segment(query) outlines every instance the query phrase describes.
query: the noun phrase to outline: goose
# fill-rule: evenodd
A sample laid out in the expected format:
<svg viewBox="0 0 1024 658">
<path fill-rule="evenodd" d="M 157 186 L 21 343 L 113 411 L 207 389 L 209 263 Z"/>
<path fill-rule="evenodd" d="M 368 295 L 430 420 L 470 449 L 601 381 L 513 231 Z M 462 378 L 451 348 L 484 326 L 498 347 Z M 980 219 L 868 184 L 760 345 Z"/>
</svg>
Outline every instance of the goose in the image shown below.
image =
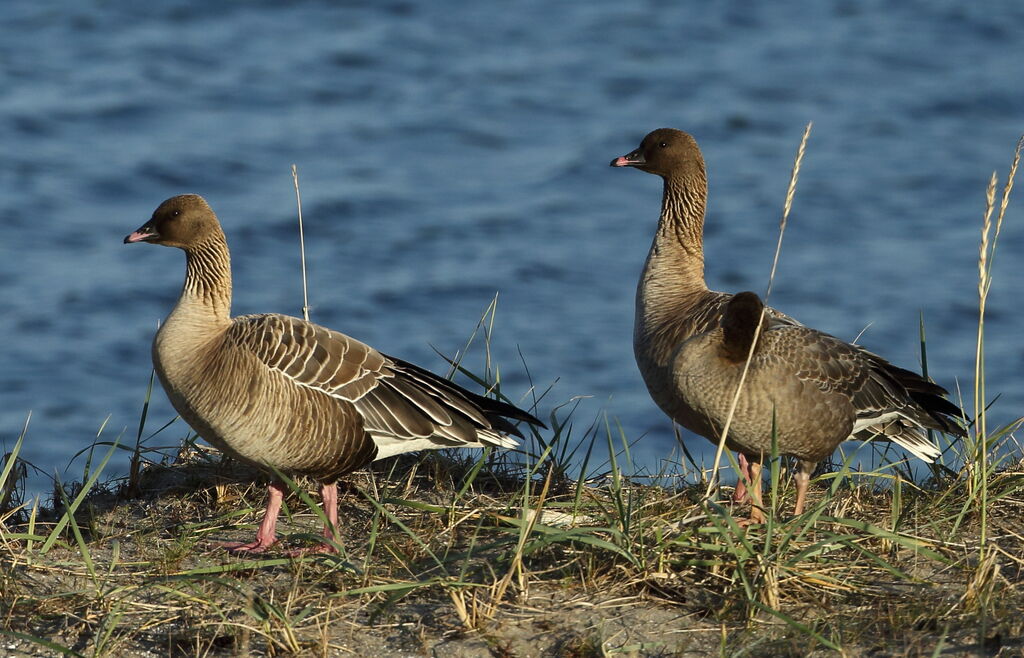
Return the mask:
<svg viewBox="0 0 1024 658">
<path fill-rule="evenodd" d="M 268 471 L 270 466 L 285 474 L 310 476 L 318 481 L 326 519 L 324 538 L 335 541 L 338 518 L 337 479 L 378 459 L 406 452 L 451 447 L 515 447 L 522 436 L 514 421 L 544 427 L 536 417 L 509 404 L 475 394 L 418 366 L 382 353 L 356 339 L 305 320 L 276 313 L 230 317 L 232 286 L 228 245 L 217 216 L 201 196 L 186 193 L 163 201 L 145 224 L 124 238 L 124 243 L 149 243 L 178 248 L 186 253 L 186 276 L 179 300 L 153 339 L 152 358 L 160 381 L 177 413 L 207 442 L 235 458 Z M 286 488 L 275 477 L 269 485 L 266 509 L 253 542 L 224 545 L 234 553 L 262 553 L 276 543 L 276 523 Z M 329 541 L 317 550 L 333 551 Z"/>
<path fill-rule="evenodd" d="M 707 196 L 707 178 L 704 160 L 696 140 L 689 134 L 676 129 L 662 128 L 650 132 L 636 149 L 611 161 L 613 167 L 629 167 L 660 176 L 663 180 L 662 205 L 657 229 L 637 286 L 633 342 L 635 359 L 651 397 L 660 409 L 681 426 L 716 443 L 718 436 L 714 424 L 678 389 L 674 371 L 674 359 L 679 347 L 688 339 L 718 327 L 732 294 L 709 290 L 704 277 L 703 229 Z M 738 503 L 746 499 L 745 483 L 755 480 L 749 454 L 739 451 L 740 478 L 733 497 Z M 924 458 L 938 456 L 937 448 L 930 449 L 904 434 L 897 433 L 890 439 Z M 801 326 L 795 319 L 770 307 L 765 307 L 765 315 L 776 325 Z"/>
<path fill-rule="evenodd" d="M 752 522 L 763 522 L 760 473 L 762 456 L 772 453 L 773 432 L 779 454 L 797 458 L 795 515 L 804 511 L 810 477 L 817 463 L 834 452 L 840 443 L 851 438 L 869 439 L 874 434 L 897 443 L 929 463 L 942 454 L 926 435 L 929 429 L 963 437 L 966 432 L 953 420 L 962 415 L 961 409 L 943 397 L 947 390 L 862 348 L 815 329 L 784 322 L 766 315 L 762 321 L 763 301 L 753 292 L 740 292 L 728 299 L 720 325 L 683 342 L 673 357 L 672 372 L 676 393 L 715 428 L 715 437 L 722 433 L 749 354 L 751 359 L 727 436 L 728 445 L 748 458 L 752 476 Z M 760 323 L 760 335 L 754 339 Z"/>
</svg>

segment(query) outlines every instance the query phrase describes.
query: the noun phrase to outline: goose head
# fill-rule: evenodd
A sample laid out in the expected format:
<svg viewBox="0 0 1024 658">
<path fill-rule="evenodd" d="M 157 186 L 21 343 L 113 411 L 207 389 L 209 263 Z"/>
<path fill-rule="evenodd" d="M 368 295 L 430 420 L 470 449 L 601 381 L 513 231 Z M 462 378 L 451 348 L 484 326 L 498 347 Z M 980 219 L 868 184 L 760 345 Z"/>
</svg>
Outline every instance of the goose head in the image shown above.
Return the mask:
<svg viewBox="0 0 1024 658">
<path fill-rule="evenodd" d="M 651 132 L 643 139 L 638 148 L 623 156 L 613 159 L 609 165 L 616 167 L 632 167 L 666 178 L 685 176 L 690 173 L 703 172 L 704 164 L 700 150 L 694 138 L 689 134 L 679 130 L 668 128 L 661 128 Z"/>
<path fill-rule="evenodd" d="M 744 327 L 751 328 L 756 327 L 761 319 L 763 303 L 757 294 L 749 291 L 733 294 L 725 308 L 722 323 L 724 327 L 736 329 Z"/>
<path fill-rule="evenodd" d="M 124 238 L 124 243 L 146 242 L 184 249 L 189 249 L 222 235 L 221 228 L 214 212 L 200 195 L 187 194 L 173 197 L 162 202 L 144 225 Z"/>
</svg>

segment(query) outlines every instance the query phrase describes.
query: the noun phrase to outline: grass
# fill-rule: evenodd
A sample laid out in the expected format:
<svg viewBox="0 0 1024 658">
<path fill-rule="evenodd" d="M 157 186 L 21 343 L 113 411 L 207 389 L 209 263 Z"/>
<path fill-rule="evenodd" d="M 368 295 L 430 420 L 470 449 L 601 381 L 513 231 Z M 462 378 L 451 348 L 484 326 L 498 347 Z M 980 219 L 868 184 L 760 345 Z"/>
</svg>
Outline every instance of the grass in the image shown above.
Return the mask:
<svg viewBox="0 0 1024 658">
<path fill-rule="evenodd" d="M 995 250 L 1016 167 L 1016 156 L 999 205 L 990 185 L 982 233 L 975 407 L 968 440 L 948 443 L 941 466 L 919 475 L 880 445 L 876 469 L 858 470 L 860 455 L 840 453 L 814 477 L 807 511 L 797 518 L 780 514 L 793 494 L 785 458 L 775 455 L 768 463 L 767 524 L 742 529 L 736 520 L 746 513 L 706 494 L 717 473 L 684 450 L 681 459 L 657 473 L 639 473 L 632 461 L 630 438 L 606 415 L 586 419 L 578 398 L 554 407 L 547 421 L 552 430 L 532 434 L 519 452 L 438 452 L 387 459 L 351 477 L 342 498 L 339 554 L 290 558 L 277 551 L 254 559 L 229 556 L 215 543 L 249 536 L 262 511 L 264 477 L 199 444 L 179 420 L 147 431 L 150 382 L 134 439 L 96 437 L 77 483 L 55 483 L 50 502 L 25 499 L 26 464 L 17 456 L 30 435 L 29 422 L 0 465 L 0 648 L 13 655 L 119 656 L 134 653 L 179 656 L 260 655 L 541 655 L 588 656 L 691 655 L 749 656 L 990 654 L 1023 651 L 1024 563 L 1024 462 L 1012 433 L 1020 422 L 991 429 L 984 414 L 984 310 Z M 489 351 L 496 307 L 493 303 L 451 367 L 498 396 L 506 395 Z M 283 517 L 286 544 L 309 542 L 323 521 L 309 493 L 312 482 L 292 482 Z M 130 459 L 126 478 L 105 478 L 107 464 L 122 452 Z M 464 356 L 483 352 L 479 369 L 465 368 Z M 533 391 L 533 404 L 547 405 L 551 390 Z"/>
<path fill-rule="evenodd" d="M 236 558 L 217 549 L 215 542 L 250 535 L 264 499 L 259 477 L 186 438 L 176 451 L 144 459 L 136 497 L 128 497 L 125 480 L 102 481 L 102 459 L 73 497 L 63 493 L 52 509 L 35 504 L 8 511 L 0 535 L 2 634 L 25 653 L 116 656 L 135 649 L 170 655 L 330 655 L 399 652 L 428 653 L 431 648 L 483 646 L 496 655 L 525 655 L 530 647 L 576 655 L 676 655 L 699 650 L 721 655 L 802 655 L 842 650 L 852 655 L 876 648 L 922 656 L 941 644 L 961 649 L 1021 635 L 1019 573 L 1024 561 L 1024 537 L 1015 514 L 1024 474 L 1018 467 L 992 470 L 988 491 L 1001 504 L 989 511 L 985 552 L 981 552 L 980 515 L 970 505 L 962 474 L 920 483 L 882 479 L 883 473 L 851 473 L 849 459 L 816 479 L 809 511 L 797 519 L 774 516 L 764 526 L 741 529 L 733 518 L 741 512 L 702 497 L 703 481 L 672 488 L 634 481 L 623 444 L 614 444 L 609 467 L 580 481 L 554 460 L 557 444 L 519 454 L 432 453 L 389 460 L 357 475 L 343 499 L 342 551 L 334 556 Z M 285 543 L 306 542 L 322 522 L 301 482 L 287 499 Z M 787 497 L 781 459 L 774 459 L 770 479 L 774 501 Z M 619 440 L 606 429 L 587 440 Z"/>
</svg>

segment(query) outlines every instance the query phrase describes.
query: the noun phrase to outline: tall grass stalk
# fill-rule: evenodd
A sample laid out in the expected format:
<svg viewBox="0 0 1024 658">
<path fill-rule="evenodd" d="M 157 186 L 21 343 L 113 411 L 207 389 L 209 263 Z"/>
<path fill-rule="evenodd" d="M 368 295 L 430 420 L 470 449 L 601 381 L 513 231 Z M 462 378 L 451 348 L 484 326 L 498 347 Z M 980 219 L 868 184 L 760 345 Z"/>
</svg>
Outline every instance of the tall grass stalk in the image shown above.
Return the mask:
<svg viewBox="0 0 1024 658">
<path fill-rule="evenodd" d="M 985 307 L 987 299 L 989 272 L 989 237 L 992 225 L 991 216 L 994 206 L 994 200 L 997 175 L 993 172 L 986 190 L 986 204 L 982 225 L 978 264 L 979 272 L 978 292 L 979 299 L 976 347 L 974 375 L 974 399 L 976 450 L 975 454 L 976 466 L 973 471 L 975 476 L 972 480 L 972 497 L 980 503 L 981 529 L 980 542 L 982 552 L 986 543 L 987 511 L 987 485 L 989 472 L 987 468 L 988 448 L 986 419 L 984 379 L 984 352 L 983 347 Z"/>
<path fill-rule="evenodd" d="M 976 463 L 971 480 L 972 498 L 978 502 L 980 519 L 980 549 L 983 555 L 987 543 L 988 484 L 990 479 L 989 458 L 991 443 L 987 425 L 987 398 L 985 389 L 984 328 L 987 299 L 992 283 L 992 268 L 997 245 L 1019 162 L 1024 140 L 1023 136 L 1018 141 L 999 205 L 999 210 L 993 231 L 992 214 L 995 207 L 995 196 L 998 179 L 997 173 L 993 172 L 986 189 L 986 201 L 982 224 L 978 263 L 978 316 L 974 376 L 975 446 L 973 457 Z"/>
<path fill-rule="evenodd" d="M 979 613 L 979 638 L 988 638 L 992 600 L 1000 568 L 996 558 L 998 549 L 989 549 L 989 490 L 994 468 L 988 461 L 994 444 L 989 435 L 987 424 L 987 398 L 985 388 L 984 342 L 984 327 L 986 304 L 992 281 L 992 269 L 996 249 L 1024 142 L 1024 135 L 1018 141 L 1002 195 L 994 230 L 991 218 L 995 204 L 995 195 L 998 178 L 997 173 L 993 172 L 986 190 L 986 201 L 982 224 L 978 263 L 978 317 L 974 375 L 975 442 L 973 456 L 975 463 L 970 480 L 972 499 L 976 502 L 980 519 L 979 542 L 977 564 L 971 581 L 967 586 L 962 600 L 972 609 Z"/>
<path fill-rule="evenodd" d="M 307 278 L 302 210 L 299 182 L 296 165 L 292 163 L 291 172 L 296 197 L 300 250 L 301 271 L 303 296 L 302 314 L 304 320 L 309 321 L 309 310 Z"/>
</svg>

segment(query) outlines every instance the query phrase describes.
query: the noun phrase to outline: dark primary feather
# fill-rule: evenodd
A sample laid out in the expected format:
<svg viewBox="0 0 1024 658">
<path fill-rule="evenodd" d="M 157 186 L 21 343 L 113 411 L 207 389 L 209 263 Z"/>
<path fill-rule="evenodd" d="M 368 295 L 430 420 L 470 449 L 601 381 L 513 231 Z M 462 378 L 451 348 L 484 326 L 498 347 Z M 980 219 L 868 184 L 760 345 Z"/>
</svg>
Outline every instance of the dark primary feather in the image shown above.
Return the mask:
<svg viewBox="0 0 1024 658">
<path fill-rule="evenodd" d="M 519 429 L 506 420 L 510 418 L 547 429 L 547 425 L 531 414 L 512 405 L 496 399 L 486 397 L 464 389 L 453 382 L 432 372 L 398 358 L 388 356 L 396 369 L 432 388 L 439 391 L 447 391 L 449 395 L 460 397 L 483 411 L 485 416 L 492 424 L 493 428 L 503 433 L 510 433 L 523 438 Z"/>
</svg>

